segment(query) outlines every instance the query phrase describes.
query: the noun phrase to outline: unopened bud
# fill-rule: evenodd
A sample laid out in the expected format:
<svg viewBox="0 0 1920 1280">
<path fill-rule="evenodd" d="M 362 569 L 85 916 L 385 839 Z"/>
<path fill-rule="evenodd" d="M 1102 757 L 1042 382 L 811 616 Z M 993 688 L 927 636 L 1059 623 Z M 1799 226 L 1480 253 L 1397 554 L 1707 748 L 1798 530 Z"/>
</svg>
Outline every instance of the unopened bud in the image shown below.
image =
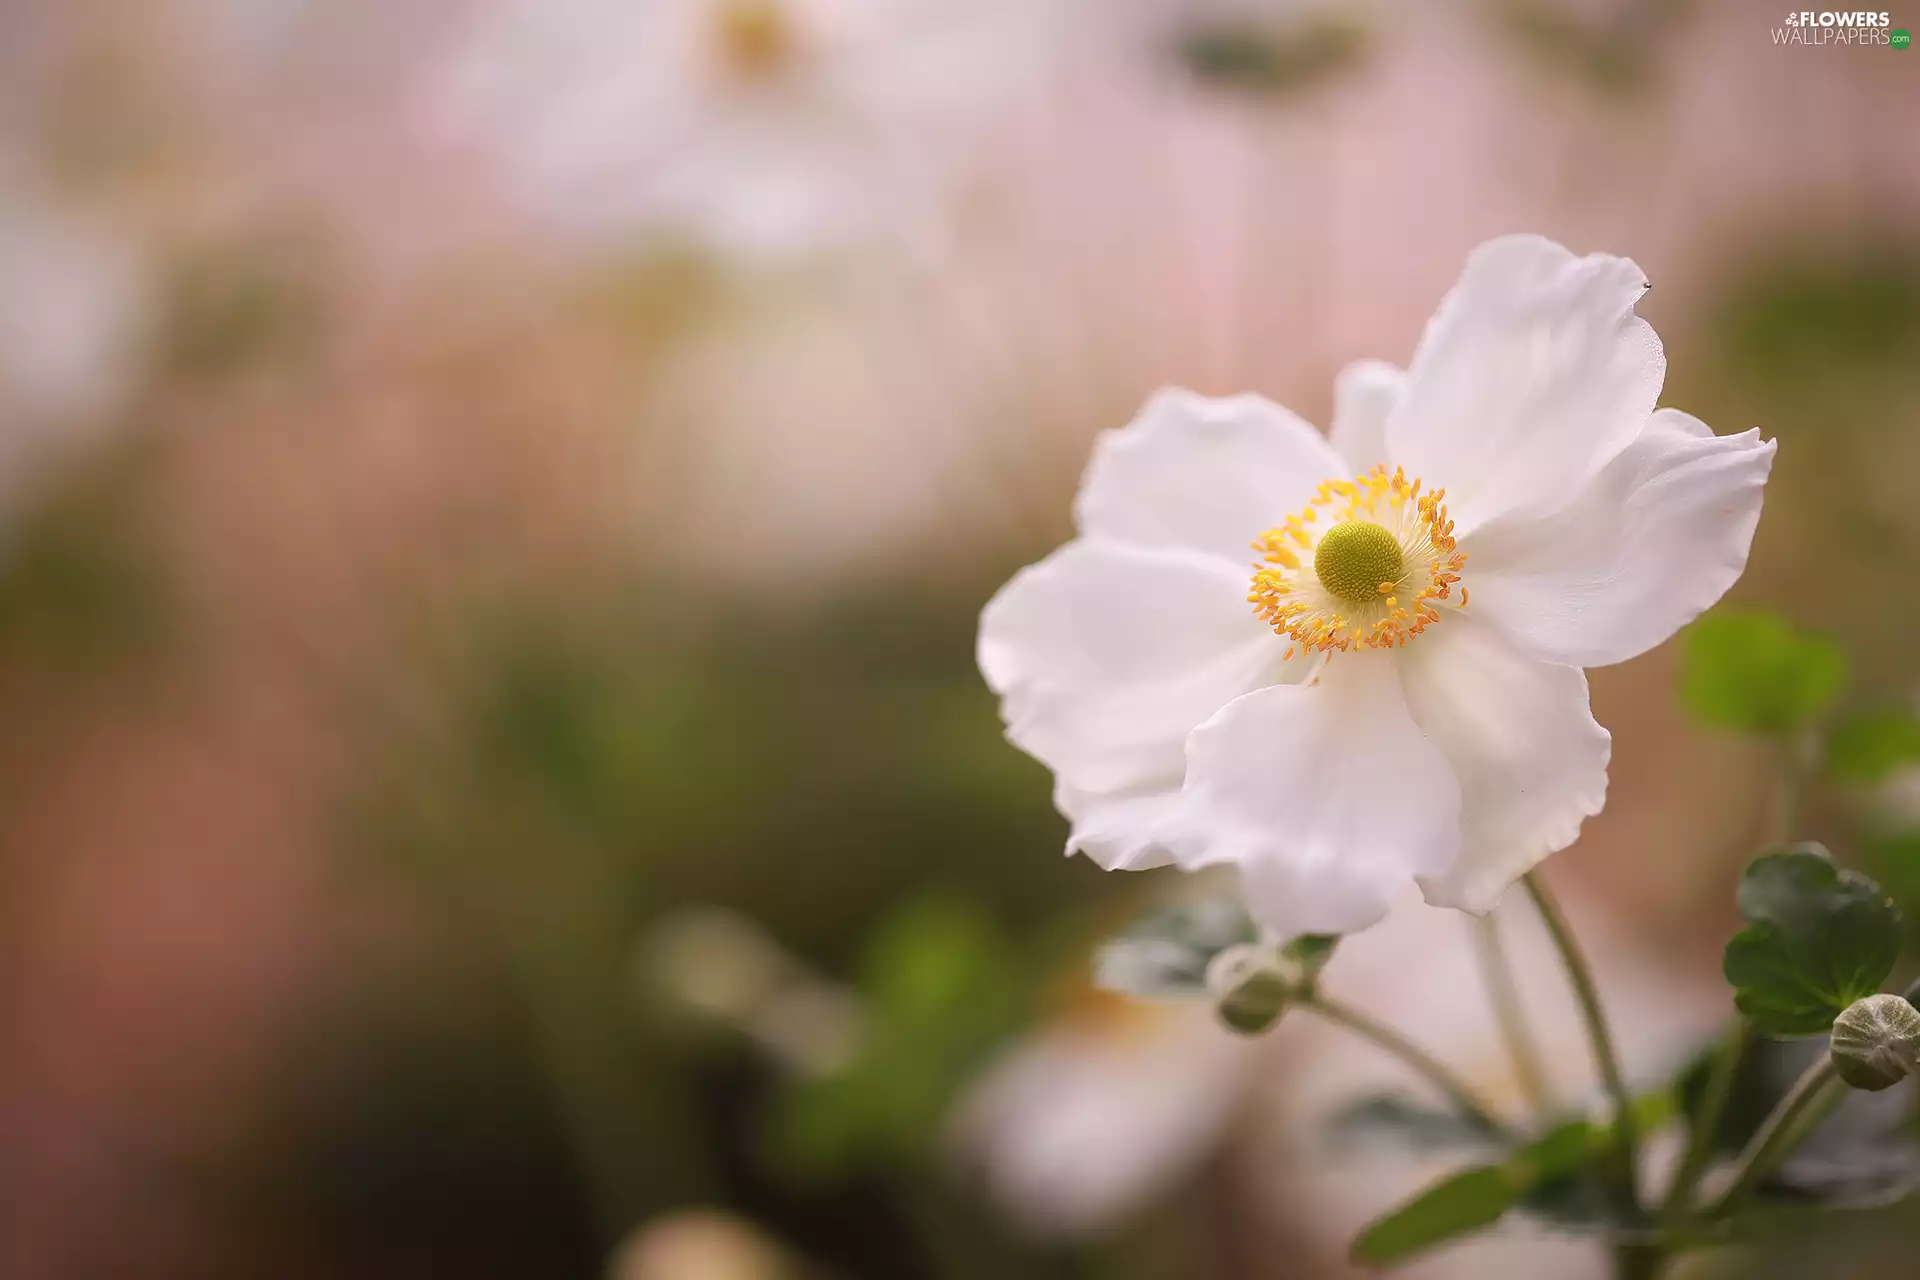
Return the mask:
<svg viewBox="0 0 1920 1280">
<path fill-rule="evenodd" d="M 1902 996 L 1881 993 L 1856 1001 L 1838 1017 L 1832 1027 L 1830 1053 L 1838 1074 L 1849 1086 L 1870 1092 L 1888 1089 L 1920 1068 L 1920 1010 Z"/>
<path fill-rule="evenodd" d="M 1279 957 L 1270 949 L 1259 945 L 1245 944 L 1227 948 L 1214 957 L 1207 970 L 1207 987 L 1217 1003 L 1219 1015 L 1228 1027 L 1237 1032 L 1250 1035 L 1264 1031 L 1278 1019 L 1295 993 L 1295 981 L 1279 966 Z"/>
</svg>

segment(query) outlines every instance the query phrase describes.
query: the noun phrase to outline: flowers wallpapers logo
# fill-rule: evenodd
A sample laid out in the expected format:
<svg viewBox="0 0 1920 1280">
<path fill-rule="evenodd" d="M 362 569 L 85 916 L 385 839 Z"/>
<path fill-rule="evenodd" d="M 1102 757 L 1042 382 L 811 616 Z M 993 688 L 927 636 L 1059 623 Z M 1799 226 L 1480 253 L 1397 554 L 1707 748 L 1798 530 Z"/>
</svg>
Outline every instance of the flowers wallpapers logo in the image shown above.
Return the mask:
<svg viewBox="0 0 1920 1280">
<path fill-rule="evenodd" d="M 1878 46 L 1905 47 L 1904 32 L 1891 30 L 1891 17 L 1888 11 L 1792 11 L 1787 14 L 1783 24 L 1771 30 L 1774 45 L 1841 46 Z"/>
</svg>

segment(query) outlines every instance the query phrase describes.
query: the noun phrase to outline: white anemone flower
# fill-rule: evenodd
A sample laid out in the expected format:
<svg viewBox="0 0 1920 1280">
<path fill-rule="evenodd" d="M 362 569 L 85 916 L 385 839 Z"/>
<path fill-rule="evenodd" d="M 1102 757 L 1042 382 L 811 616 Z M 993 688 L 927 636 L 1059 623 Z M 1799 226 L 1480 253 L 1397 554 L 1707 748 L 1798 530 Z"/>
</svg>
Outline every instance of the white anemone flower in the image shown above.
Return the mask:
<svg viewBox="0 0 1920 1280">
<path fill-rule="evenodd" d="M 958 1150 L 983 1173 L 989 1193 L 1022 1227 L 1036 1234 L 1066 1238 L 1098 1234 L 1111 1230 L 1157 1200 L 1195 1170 L 1227 1135 L 1261 1069 L 1263 1043 L 1230 1033 L 1205 1003 L 1150 1002 L 1091 992 L 1089 1000 L 1013 1045 L 966 1091 L 953 1118 Z"/>
<path fill-rule="evenodd" d="M 1001 695 L 1009 739 L 1055 770 L 1057 805 L 1072 822 L 1068 845 L 1110 868 L 1237 866 L 1252 914 L 1277 935 L 1354 932 L 1375 923 L 1410 880 L 1432 904 L 1485 913 L 1513 881 L 1568 843 L 1604 802 L 1611 737 L 1591 717 L 1583 668 L 1621 662 L 1654 647 L 1719 598 L 1743 571 L 1775 448 L 1752 431 L 1720 438 L 1695 417 L 1655 406 L 1666 366 L 1658 337 L 1633 311 L 1648 282 L 1635 263 L 1518 235 L 1481 245 L 1428 326 L 1408 370 L 1362 361 L 1339 375 L 1331 439 L 1258 395 L 1212 400 L 1179 390 L 1158 393 L 1132 424 L 1099 440 L 1076 502 L 1078 537 L 1008 583 L 984 609 L 977 656 L 988 683 Z"/>
<path fill-rule="evenodd" d="M 1052 28 L 1054 0 L 644 0 L 486 0 L 448 75 L 435 85 L 430 109 L 440 125 L 501 159 L 513 185 L 535 208 L 584 233 L 667 232 L 722 251 L 773 261 L 861 242 L 936 196 L 970 147 L 972 129 L 1001 113 L 1021 77 L 1037 68 Z"/>
<path fill-rule="evenodd" d="M 97 219 L 0 164 L 0 504 L 10 509 L 30 487 L 95 441 L 136 381 L 147 353 L 152 298 L 146 265 L 135 241 L 119 226 Z"/>
</svg>

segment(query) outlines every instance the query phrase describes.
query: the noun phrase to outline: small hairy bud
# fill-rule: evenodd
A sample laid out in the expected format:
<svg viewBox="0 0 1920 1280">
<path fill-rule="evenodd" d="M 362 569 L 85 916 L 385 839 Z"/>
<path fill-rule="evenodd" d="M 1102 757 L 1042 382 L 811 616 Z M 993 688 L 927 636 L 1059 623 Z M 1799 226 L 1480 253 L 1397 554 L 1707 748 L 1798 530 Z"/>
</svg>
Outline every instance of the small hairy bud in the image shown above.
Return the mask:
<svg viewBox="0 0 1920 1280">
<path fill-rule="evenodd" d="M 1888 1089 L 1920 1068 L 1920 1010 L 1900 995 L 1880 994 L 1861 999 L 1846 1009 L 1833 1024 L 1830 1051 L 1837 1073 L 1849 1086 L 1870 1092 Z"/>
<path fill-rule="evenodd" d="M 1242 945 L 1228 948 L 1215 957 L 1208 968 L 1207 985 L 1222 1020 L 1230 1029 L 1245 1035 L 1259 1034 L 1278 1020 L 1295 993 L 1295 983 L 1280 965 L 1280 959 L 1270 948 L 1254 945 Z"/>
</svg>

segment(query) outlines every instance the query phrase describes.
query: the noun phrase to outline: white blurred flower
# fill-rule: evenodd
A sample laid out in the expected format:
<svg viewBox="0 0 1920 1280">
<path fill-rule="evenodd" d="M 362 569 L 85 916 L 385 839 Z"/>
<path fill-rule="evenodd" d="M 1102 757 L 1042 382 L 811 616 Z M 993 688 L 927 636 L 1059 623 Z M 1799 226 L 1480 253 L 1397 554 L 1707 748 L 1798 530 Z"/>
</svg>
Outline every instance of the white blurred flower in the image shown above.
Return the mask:
<svg viewBox="0 0 1920 1280">
<path fill-rule="evenodd" d="M 7 496 L 84 437 L 124 394 L 139 371 L 147 328 L 149 292 L 144 264 L 133 242 L 110 226 L 45 194 L 34 184 L 0 172 L 0 496 Z"/>
<path fill-rule="evenodd" d="M 803 1273 L 791 1257 L 751 1222 L 720 1210 L 690 1209 L 663 1216 L 638 1227 L 617 1250 L 608 1267 L 608 1280 L 795 1280 Z"/>
<path fill-rule="evenodd" d="M 636 955 L 636 974 L 643 990 L 751 1037 L 781 1064 L 810 1076 L 835 1071 L 846 1063 L 860 1034 L 860 1006 L 853 994 L 816 976 L 748 917 L 721 907 L 686 908 L 665 918 L 650 931 Z"/>
<path fill-rule="evenodd" d="M 1029 1229 L 1064 1237 L 1106 1232 L 1151 1205 L 1223 1148 L 1239 1151 L 1228 1162 L 1253 1188 L 1252 1200 L 1301 1223 L 1330 1259 L 1341 1256 L 1364 1223 L 1465 1158 L 1458 1152 L 1410 1157 L 1338 1152 L 1329 1148 L 1329 1120 L 1353 1104 L 1384 1093 L 1441 1106 L 1428 1081 L 1346 1029 L 1295 1011 L 1271 1034 L 1252 1041 L 1224 1031 L 1207 1003 L 1150 1003 L 1108 998 L 1037 1029 L 990 1067 L 957 1108 L 956 1131 L 964 1155 L 983 1168 L 997 1203 Z M 1403 1031 L 1442 1060 L 1503 1115 L 1519 1116 L 1527 1100 L 1497 1027 L 1465 919 L 1412 902 L 1379 928 L 1342 943 L 1322 981 L 1329 994 Z M 1724 1008 L 1724 993 L 1709 973 L 1678 972 L 1627 941 L 1592 903 L 1576 897 L 1569 905 L 1607 998 L 1632 1081 L 1662 1080 L 1708 1038 Z M 1554 1105 L 1572 1115 L 1597 1095 L 1590 1047 L 1551 940 L 1534 912 L 1512 910 L 1499 916 L 1519 1002 L 1535 1034 Z M 1585 1262 L 1585 1246 L 1509 1236 L 1416 1264 L 1410 1275 L 1574 1275 Z M 1672 1153 L 1655 1143 L 1658 1160 Z"/>
<path fill-rule="evenodd" d="M 1633 311 L 1647 283 L 1636 264 L 1521 235 L 1483 244 L 1429 325 L 1408 371 L 1362 361 L 1340 375 L 1330 443 L 1295 415 L 1255 395 L 1216 400 L 1168 391 L 1097 445 L 1075 508 L 1080 537 L 1015 577 L 983 611 L 978 656 L 1015 742 L 1056 771 L 1056 802 L 1073 823 L 1068 845 L 1110 868 L 1237 866 L 1252 914 L 1278 935 L 1355 932 L 1378 921 L 1402 887 L 1417 881 L 1430 903 L 1484 913 L 1516 878 L 1571 841 L 1604 801 L 1610 737 L 1590 716 L 1583 667 L 1621 662 L 1655 646 L 1717 599 L 1742 572 L 1775 447 L 1753 431 L 1723 438 L 1683 412 L 1654 409 L 1666 366 L 1657 336 Z"/>
<path fill-rule="evenodd" d="M 1108 1230 L 1165 1193 L 1215 1149 L 1243 1100 L 1258 1061 L 1257 1044 L 1226 1032 L 1206 1005 L 1134 1002 L 1103 995 L 1092 1017 L 1083 1009 L 1034 1033 L 1005 1054 L 965 1096 L 956 1115 L 956 1136 L 963 1153 L 982 1168 L 994 1198 L 1026 1228 L 1040 1233 L 1073 1236 Z"/>
<path fill-rule="evenodd" d="M 432 111 L 451 132 L 496 152 L 531 205 L 584 232 L 669 231 L 720 249 L 778 258 L 847 243 L 941 189 L 978 123 L 1003 107 L 1046 43 L 1054 0 L 615 0 L 497 0 L 484 6 L 449 76 L 433 93 Z"/>
</svg>

